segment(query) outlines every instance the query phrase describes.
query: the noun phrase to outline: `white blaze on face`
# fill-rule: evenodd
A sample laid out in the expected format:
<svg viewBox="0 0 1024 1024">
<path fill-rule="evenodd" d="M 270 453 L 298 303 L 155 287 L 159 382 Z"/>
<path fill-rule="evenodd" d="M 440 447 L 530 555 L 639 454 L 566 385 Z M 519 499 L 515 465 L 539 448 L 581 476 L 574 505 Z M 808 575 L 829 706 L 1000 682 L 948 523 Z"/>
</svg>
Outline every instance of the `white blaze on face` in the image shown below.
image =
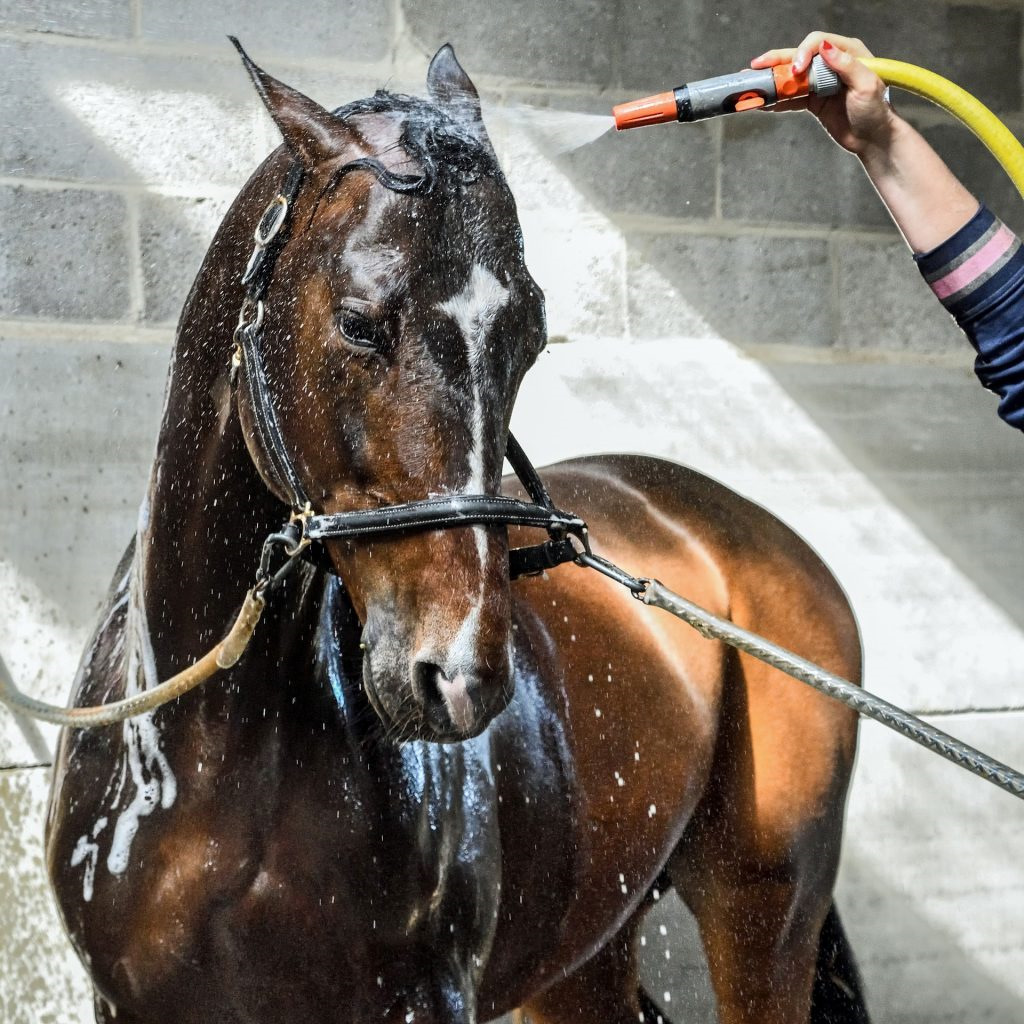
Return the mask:
<svg viewBox="0 0 1024 1024">
<path fill-rule="evenodd" d="M 481 363 L 486 350 L 487 338 L 493 323 L 508 302 L 509 292 L 483 265 L 476 263 L 463 290 L 439 306 L 440 311 L 451 317 L 459 327 L 467 347 L 473 403 L 471 423 L 472 443 L 468 458 L 467 493 L 484 493 L 484 415 L 482 395 Z M 481 566 L 480 589 L 475 604 L 464 621 L 449 651 L 449 663 L 464 668 L 472 664 L 484 592 L 483 572 L 487 563 L 488 538 L 484 527 L 475 526 L 474 535 Z"/>
<path fill-rule="evenodd" d="M 467 346 L 473 404 L 471 425 L 472 441 L 469 459 L 468 493 L 482 494 L 484 489 L 484 414 L 481 393 L 481 364 L 490 328 L 508 302 L 509 292 L 486 268 L 477 263 L 473 267 L 470 277 L 463 290 L 439 306 L 440 311 L 451 317 L 459 327 Z M 486 551 L 486 533 L 482 527 L 475 527 L 482 568 L 485 563 Z"/>
</svg>

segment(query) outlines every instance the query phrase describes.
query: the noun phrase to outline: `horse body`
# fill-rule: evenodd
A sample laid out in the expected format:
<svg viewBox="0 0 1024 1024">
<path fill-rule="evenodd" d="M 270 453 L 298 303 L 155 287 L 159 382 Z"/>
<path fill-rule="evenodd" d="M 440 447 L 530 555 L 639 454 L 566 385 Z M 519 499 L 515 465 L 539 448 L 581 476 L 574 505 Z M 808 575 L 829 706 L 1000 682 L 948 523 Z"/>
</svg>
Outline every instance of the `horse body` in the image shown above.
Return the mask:
<svg viewBox="0 0 1024 1024">
<path fill-rule="evenodd" d="M 656 878 L 665 871 L 699 918 L 724 1024 L 806 1021 L 834 873 L 856 726 L 852 713 L 640 604 L 610 580 L 570 565 L 508 586 L 505 529 L 482 526 L 326 546 L 346 585 L 320 567 L 303 566 L 277 591 L 242 662 L 199 692 L 118 728 L 62 735 L 48 825 L 48 863 L 62 917 L 96 987 L 98 1020 L 145 1024 L 412 1021 L 471 1024 L 524 1004 L 534 1019 L 636 1021 L 639 1008 L 632 941 Z M 267 306 L 281 317 L 274 377 L 287 436 L 312 438 L 297 462 L 317 503 L 330 509 L 472 487 L 496 490 L 514 390 L 537 348 L 536 290 L 524 276 L 508 191 L 467 171 L 457 199 L 409 215 L 400 196 L 350 174 L 337 199 L 339 154 L 308 154 L 334 129 L 304 99 L 264 77 L 257 84 L 312 179 L 292 214 L 297 235 L 282 248 Z M 72 695 L 76 705 L 111 700 L 179 669 L 217 640 L 250 582 L 261 540 L 281 520 L 280 478 L 265 461 L 244 392 L 232 396 L 223 346 L 243 297 L 237 270 L 251 228 L 289 163 L 283 150 L 253 177 L 217 235 L 182 317 L 149 497 Z M 819 559 L 769 514 L 701 475 L 654 459 L 606 456 L 553 466 L 544 478 L 559 506 L 584 510 L 598 550 L 635 571 L 651 567 L 667 585 L 849 678 L 859 674 L 858 636 L 844 598 Z M 401 271 L 409 292 L 387 361 L 365 356 L 379 351 L 396 256 L 418 234 L 469 258 L 453 281 L 435 270 L 441 255 Z M 403 154 L 392 138 L 394 118 L 374 110 L 360 121 L 356 150 Z M 432 68 L 432 92 L 457 109 L 476 96 L 460 68 Z M 332 274 L 357 296 L 337 314 Z M 337 340 L 319 338 L 336 319 L 346 344 L 340 369 Z M 461 220 L 458 207 L 473 184 L 481 191 Z M 308 239 L 335 239 L 314 258 Z"/>
</svg>

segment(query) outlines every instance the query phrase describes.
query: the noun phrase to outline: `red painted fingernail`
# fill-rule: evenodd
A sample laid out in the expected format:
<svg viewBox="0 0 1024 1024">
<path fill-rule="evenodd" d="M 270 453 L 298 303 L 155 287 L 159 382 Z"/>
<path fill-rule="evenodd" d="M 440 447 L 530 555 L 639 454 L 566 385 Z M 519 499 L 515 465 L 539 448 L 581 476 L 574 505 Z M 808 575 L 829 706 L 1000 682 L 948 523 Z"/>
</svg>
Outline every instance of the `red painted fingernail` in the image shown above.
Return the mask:
<svg viewBox="0 0 1024 1024">
<path fill-rule="evenodd" d="M 830 51 L 834 49 L 833 43 L 832 45 L 828 40 L 824 40 L 821 47 L 822 51 Z"/>
</svg>

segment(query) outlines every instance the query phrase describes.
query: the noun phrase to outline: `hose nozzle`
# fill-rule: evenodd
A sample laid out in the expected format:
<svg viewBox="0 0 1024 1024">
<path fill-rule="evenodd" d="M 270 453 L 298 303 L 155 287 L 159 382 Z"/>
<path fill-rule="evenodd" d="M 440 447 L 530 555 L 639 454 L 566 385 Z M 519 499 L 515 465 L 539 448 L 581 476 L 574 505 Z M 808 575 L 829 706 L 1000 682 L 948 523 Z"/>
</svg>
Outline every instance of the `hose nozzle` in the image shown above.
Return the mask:
<svg viewBox="0 0 1024 1024">
<path fill-rule="evenodd" d="M 795 73 L 791 63 L 761 70 L 750 69 L 733 74 L 686 84 L 673 90 L 617 105 L 612 112 L 618 130 L 674 121 L 689 122 L 728 113 L 771 106 L 780 101 L 800 98 L 812 94 L 824 96 L 833 95 L 839 91 L 840 81 L 834 72 L 818 54 L 804 72 Z"/>
</svg>

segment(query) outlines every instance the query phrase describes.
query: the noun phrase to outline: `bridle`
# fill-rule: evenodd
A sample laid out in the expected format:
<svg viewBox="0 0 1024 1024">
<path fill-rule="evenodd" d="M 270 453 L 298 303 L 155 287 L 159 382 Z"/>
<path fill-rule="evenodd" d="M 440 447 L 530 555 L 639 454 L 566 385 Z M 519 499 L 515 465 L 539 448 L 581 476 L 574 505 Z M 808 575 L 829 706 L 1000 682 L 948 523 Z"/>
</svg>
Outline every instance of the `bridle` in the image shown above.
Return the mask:
<svg viewBox="0 0 1024 1024">
<path fill-rule="evenodd" d="M 278 255 L 286 242 L 289 215 L 299 194 L 304 176 L 302 164 L 296 160 L 291 166 L 280 189 L 263 212 L 254 232 L 255 247 L 241 281 L 247 290 L 234 334 L 231 374 L 232 389 L 247 386 L 257 442 L 275 487 L 288 497 L 292 510 L 290 520 L 266 539 L 261 560 L 260 577 L 266 586 L 280 580 L 293 566 L 299 554 L 334 572 L 333 564 L 322 548 L 322 541 L 481 525 L 513 525 L 546 529 L 548 541 L 509 551 L 509 578 L 533 575 L 572 560 L 584 565 L 602 561 L 591 554 L 586 523 L 581 518 L 555 507 L 540 477 L 516 439 L 509 433 L 505 456 L 532 501 L 528 502 L 501 495 L 457 494 L 340 513 L 316 514 L 286 447 L 268 383 L 259 340 L 265 314 L 265 297 Z M 280 547 L 287 561 L 274 569 L 275 551 Z M 369 161 L 356 161 L 357 166 L 375 170 Z"/>
</svg>

